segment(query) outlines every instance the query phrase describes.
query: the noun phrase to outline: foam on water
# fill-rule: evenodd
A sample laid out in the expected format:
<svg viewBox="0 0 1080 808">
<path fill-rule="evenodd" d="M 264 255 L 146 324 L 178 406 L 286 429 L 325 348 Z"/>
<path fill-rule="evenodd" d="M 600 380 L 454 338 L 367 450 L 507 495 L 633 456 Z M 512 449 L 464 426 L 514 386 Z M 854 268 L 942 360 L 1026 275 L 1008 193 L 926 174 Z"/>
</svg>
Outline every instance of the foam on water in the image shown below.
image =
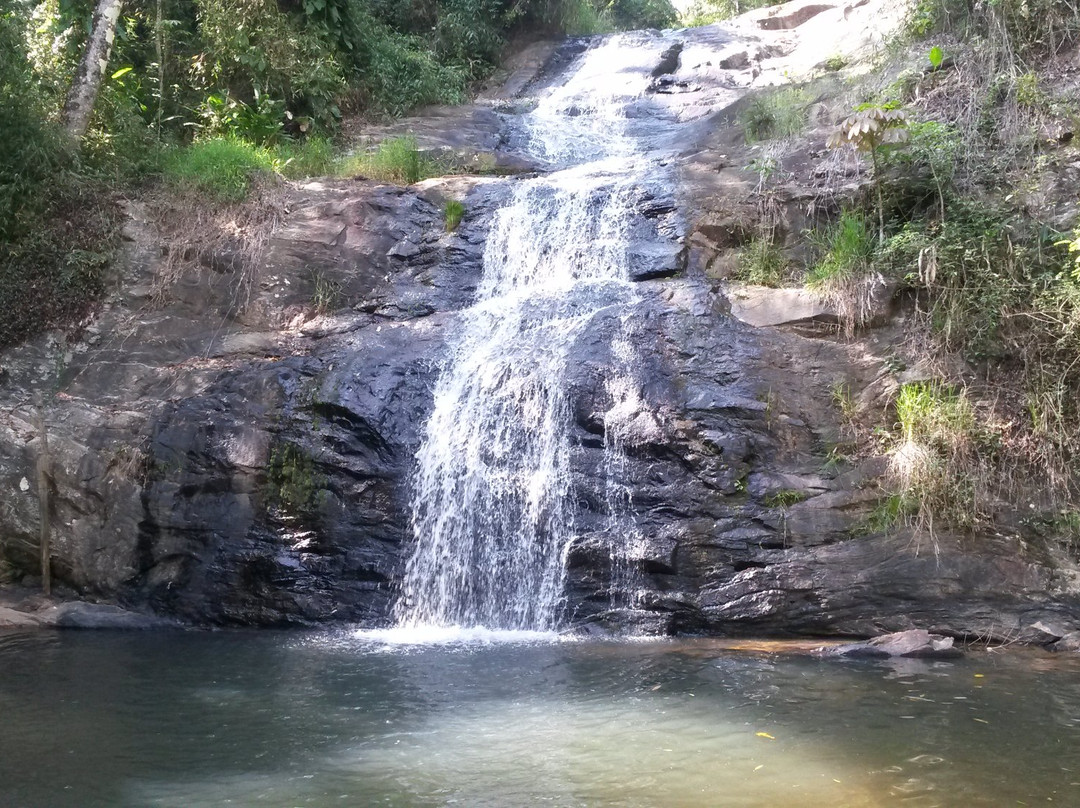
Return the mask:
<svg viewBox="0 0 1080 808">
<path fill-rule="evenodd" d="M 445 626 L 431 625 L 399 626 L 382 629 L 363 629 L 353 632 L 352 637 L 364 643 L 370 643 L 390 649 L 418 646 L 489 645 L 504 644 L 545 644 L 574 641 L 575 636 L 548 631 L 508 630 L 488 629 L 478 625 L 469 627 L 454 625 Z"/>
</svg>

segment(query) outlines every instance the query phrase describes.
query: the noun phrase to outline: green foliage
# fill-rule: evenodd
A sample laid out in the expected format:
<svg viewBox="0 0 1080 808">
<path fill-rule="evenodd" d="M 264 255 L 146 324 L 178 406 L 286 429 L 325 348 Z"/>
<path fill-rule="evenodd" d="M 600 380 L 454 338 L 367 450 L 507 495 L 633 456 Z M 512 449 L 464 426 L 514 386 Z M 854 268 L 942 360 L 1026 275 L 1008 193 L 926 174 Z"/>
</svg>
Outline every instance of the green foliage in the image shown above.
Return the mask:
<svg viewBox="0 0 1080 808">
<path fill-rule="evenodd" d="M 944 61 L 944 52 L 940 47 L 935 45 L 930 50 L 928 54 L 928 59 L 931 65 L 935 69 L 939 69 L 942 65 Z"/>
<path fill-rule="evenodd" d="M 119 239 L 119 212 L 107 190 L 83 170 L 75 150 L 58 127 L 49 120 L 47 102 L 36 82 L 22 34 L 29 19 L 17 10 L 0 10 L 0 137 L 4 138 L 0 154 L 0 303 L 5 315 L 0 321 L 0 346 L 4 346 L 64 320 L 81 317 L 104 290 L 106 268 Z"/>
<path fill-rule="evenodd" d="M 682 15 L 680 22 L 687 27 L 698 27 L 726 20 L 751 10 L 776 5 L 783 0 L 695 0 Z"/>
<path fill-rule="evenodd" d="M 227 202 L 238 202 L 246 197 L 254 175 L 260 172 L 273 172 L 274 160 L 270 151 L 232 136 L 226 136 L 197 141 L 189 147 L 174 150 L 166 156 L 164 170 L 166 179 L 180 189 L 198 192 L 218 201 Z"/>
<path fill-rule="evenodd" d="M 754 238 L 743 247 L 739 254 L 739 261 L 733 278 L 746 283 L 776 288 L 783 285 L 789 266 L 787 258 L 783 250 L 773 239 L 766 236 L 759 236 Z"/>
<path fill-rule="evenodd" d="M 800 133 L 806 127 L 809 106 L 813 99 L 808 90 L 798 87 L 785 87 L 761 93 L 755 96 L 740 117 L 746 140 L 750 143 L 794 136 Z"/>
<path fill-rule="evenodd" d="M 945 453 L 951 453 L 971 438 L 975 429 L 974 411 L 965 394 L 939 382 L 916 382 L 903 385 L 896 400 L 897 419 L 903 441 L 919 443 Z"/>
<path fill-rule="evenodd" d="M 326 484 L 326 478 L 317 471 L 314 460 L 300 447 L 292 443 L 282 442 L 272 448 L 267 469 L 267 496 L 286 516 L 297 517 L 310 516 L 319 504 L 320 495 Z"/>
<path fill-rule="evenodd" d="M 446 201 L 444 208 L 444 214 L 446 229 L 449 233 L 457 228 L 465 215 L 466 209 L 464 204 L 457 200 L 451 199 Z"/>
<path fill-rule="evenodd" d="M 411 135 L 383 140 L 375 149 L 358 155 L 347 162 L 344 170 L 346 174 L 358 175 L 386 182 L 408 185 L 418 182 L 423 179 L 442 174 L 442 169 L 436 161 L 420 151 L 415 138 Z"/>
<path fill-rule="evenodd" d="M 46 120 L 45 111 L 39 103 L 32 73 L 28 67 L 26 50 L 22 38 L 22 29 L 27 20 L 13 12 L 0 12 L 0 127 L 4 140 L 0 153 L 0 241 L 7 241 L 19 237 L 35 226 L 43 208 L 48 205 L 48 183 L 62 172 L 72 167 L 73 158 L 59 130 Z"/>
<path fill-rule="evenodd" d="M 415 36 L 396 32 L 385 26 L 374 24 L 369 37 L 358 43 L 352 57 L 357 78 L 352 93 L 355 101 L 382 114 L 399 115 L 418 106 L 429 104 L 455 104 L 466 100 L 469 71 L 460 64 L 441 63 L 435 52 L 426 47 L 423 40 Z"/>
<path fill-rule="evenodd" d="M 938 33 L 953 33 L 967 39 L 981 38 L 993 47 L 1025 61 L 1037 56 L 1057 52 L 1075 40 L 1080 31 L 1080 12 L 1075 5 L 1067 0 L 997 0 L 985 3 L 970 3 L 965 0 L 919 0 L 912 6 L 907 25 L 909 36 L 919 39 Z"/>
<path fill-rule="evenodd" d="M 219 111 L 228 118 L 234 115 L 229 103 L 234 100 L 239 106 L 235 111 L 236 124 L 249 119 L 259 130 L 230 129 L 224 130 L 260 141 L 285 123 L 285 113 L 328 123 L 338 114 L 336 100 L 346 87 L 345 75 L 338 53 L 324 39 L 280 9 L 276 0 L 197 0 L 198 30 L 202 48 L 194 64 L 196 83 L 224 90 L 208 96 L 209 109 L 203 109 L 212 119 L 217 112 L 211 99 L 218 98 L 225 108 Z"/>
<path fill-rule="evenodd" d="M 869 321 L 873 311 L 873 293 L 882 280 L 872 261 L 877 242 L 864 216 L 856 211 L 844 211 L 838 220 L 819 231 L 812 231 L 808 236 L 820 257 L 808 273 L 805 282 L 807 287 L 833 306 L 837 311 L 843 331 L 850 336 L 856 329 Z"/>
<path fill-rule="evenodd" d="M 679 22 L 679 15 L 669 0 L 606 0 L 601 11 L 603 18 L 617 29 L 626 30 L 653 28 L 661 29 L 673 27 Z"/>
<path fill-rule="evenodd" d="M 882 265 L 914 287 L 927 290 L 932 325 L 943 346 L 951 350 L 960 350 L 973 359 L 997 356 L 1005 346 L 1001 329 L 1009 311 L 1016 307 L 1037 288 L 1036 277 L 1042 274 L 1035 256 L 1026 256 L 1013 222 L 1006 213 L 971 198 L 953 198 L 946 201 L 944 220 L 918 220 L 906 223 L 898 233 L 889 239 L 882 251 Z"/>
<path fill-rule="evenodd" d="M 876 533 L 887 532 L 910 520 L 913 515 L 917 513 L 918 505 L 912 498 L 900 493 L 893 493 L 885 496 L 855 530 L 859 533 Z"/>
<path fill-rule="evenodd" d="M 848 61 L 842 54 L 834 54 L 827 58 L 822 64 L 825 70 L 832 72 L 836 72 L 841 70 L 848 65 Z"/>
</svg>

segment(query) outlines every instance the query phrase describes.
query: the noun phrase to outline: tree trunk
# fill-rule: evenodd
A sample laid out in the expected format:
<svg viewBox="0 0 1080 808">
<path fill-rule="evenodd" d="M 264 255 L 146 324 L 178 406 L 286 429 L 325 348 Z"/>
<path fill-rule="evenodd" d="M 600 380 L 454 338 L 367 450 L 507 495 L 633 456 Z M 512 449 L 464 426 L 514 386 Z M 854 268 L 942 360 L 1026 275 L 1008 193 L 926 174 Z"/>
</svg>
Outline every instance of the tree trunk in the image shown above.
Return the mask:
<svg viewBox="0 0 1080 808">
<path fill-rule="evenodd" d="M 64 126 L 74 138 L 81 139 L 85 133 L 108 65 L 123 0 L 98 0 L 93 17 L 91 34 L 73 81 L 64 108 Z"/>
<path fill-rule="evenodd" d="M 40 521 L 40 558 L 42 589 L 45 595 L 51 595 L 51 559 L 49 507 L 50 481 L 50 461 L 45 413 L 43 404 L 39 404 L 37 424 L 40 440 L 37 467 L 37 481 Z"/>
</svg>

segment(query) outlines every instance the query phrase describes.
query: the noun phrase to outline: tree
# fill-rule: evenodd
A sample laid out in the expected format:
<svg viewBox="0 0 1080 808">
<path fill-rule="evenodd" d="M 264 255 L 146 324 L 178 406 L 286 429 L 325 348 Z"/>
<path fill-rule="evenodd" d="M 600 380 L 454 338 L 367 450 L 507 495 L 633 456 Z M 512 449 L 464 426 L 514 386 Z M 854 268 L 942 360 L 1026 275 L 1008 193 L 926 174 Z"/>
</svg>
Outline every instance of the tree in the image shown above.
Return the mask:
<svg viewBox="0 0 1080 808">
<path fill-rule="evenodd" d="M 906 113 L 900 110 L 880 106 L 868 105 L 858 109 L 841 123 L 838 128 L 828 139 L 827 146 L 835 149 L 849 144 L 859 151 L 868 152 L 871 156 L 878 211 L 879 241 L 884 242 L 884 220 L 882 190 L 879 160 L 879 151 L 882 147 L 905 144 L 909 141 L 908 121 Z"/>
<path fill-rule="evenodd" d="M 65 127 L 74 138 L 81 139 L 87 130 L 92 112 L 108 65 L 123 0 L 98 0 L 92 20 L 91 33 L 67 97 L 63 115 Z"/>
</svg>

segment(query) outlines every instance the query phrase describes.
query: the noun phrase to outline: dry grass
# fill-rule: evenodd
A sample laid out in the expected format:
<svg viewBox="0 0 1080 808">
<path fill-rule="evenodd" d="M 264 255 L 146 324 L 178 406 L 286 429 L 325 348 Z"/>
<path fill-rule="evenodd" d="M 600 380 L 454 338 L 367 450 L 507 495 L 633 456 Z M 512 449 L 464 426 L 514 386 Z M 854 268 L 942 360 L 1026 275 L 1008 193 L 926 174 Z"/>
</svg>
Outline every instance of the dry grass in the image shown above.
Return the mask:
<svg viewBox="0 0 1080 808">
<path fill-rule="evenodd" d="M 255 180 L 248 198 L 241 202 L 211 203 L 201 194 L 181 191 L 160 193 L 147 201 L 161 239 L 164 254 L 154 282 L 153 297 L 156 304 L 163 305 L 170 299 L 171 290 L 189 268 L 196 266 L 208 266 L 235 274 L 237 280 L 230 309 L 241 312 L 249 303 L 252 286 L 256 280 L 267 242 L 282 222 L 285 212 L 285 185 L 278 179 L 268 174 Z"/>
</svg>

